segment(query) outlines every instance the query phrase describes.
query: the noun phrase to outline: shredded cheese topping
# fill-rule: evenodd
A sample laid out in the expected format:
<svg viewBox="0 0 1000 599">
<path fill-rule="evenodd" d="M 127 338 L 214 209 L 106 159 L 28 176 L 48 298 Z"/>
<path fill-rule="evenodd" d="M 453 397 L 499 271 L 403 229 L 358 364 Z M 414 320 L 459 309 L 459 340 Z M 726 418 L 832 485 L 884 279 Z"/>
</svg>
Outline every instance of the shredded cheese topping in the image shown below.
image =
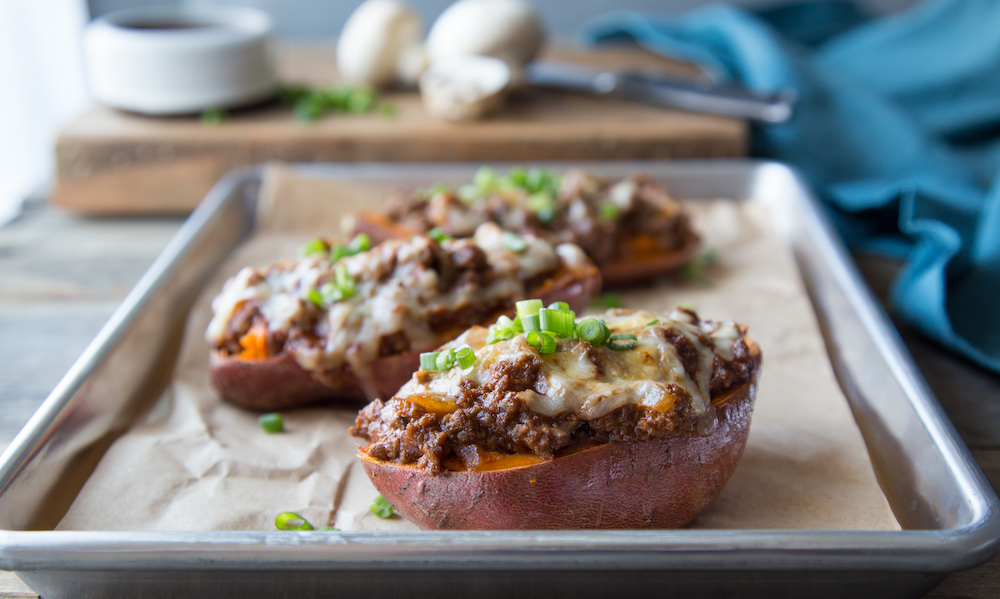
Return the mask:
<svg viewBox="0 0 1000 599">
<path fill-rule="evenodd" d="M 442 341 L 429 325 L 427 315 L 435 311 L 455 312 L 467 306 L 503 298 L 518 299 L 526 294 L 525 282 L 535 276 L 556 270 L 560 264 L 587 260 L 578 247 L 566 245 L 554 247 L 538 237 L 523 235 L 524 247 L 517 251 L 508 250 L 502 243 L 502 230 L 494 223 L 485 223 L 477 229 L 472 239 L 445 240 L 440 245 L 447 253 L 473 243 L 484 251 L 492 274 L 485 285 L 456 285 L 442 290 L 441 274 L 427 263 L 427 253 L 436 242 L 421 234 L 406 240 L 390 240 L 362 253 L 331 263 L 324 254 L 283 261 L 265 268 L 245 267 L 225 283 L 221 292 L 212 302 L 213 317 L 206 331 L 207 342 L 217 346 L 224 341 L 229 323 L 237 309 L 245 302 L 255 301 L 270 331 L 286 330 L 294 323 L 316 322 L 312 334 L 325 341 L 320 348 L 306 344 L 295 346 L 293 354 L 298 363 L 307 370 L 332 369 L 347 364 L 364 381 L 370 363 L 378 356 L 380 340 L 385 336 L 404 333 L 412 350 L 429 349 Z M 355 291 L 351 297 L 320 307 L 309 301 L 309 293 L 335 278 L 335 272 L 342 264 L 355 281 Z M 322 311 L 316 321 L 316 310 Z"/>
<path fill-rule="evenodd" d="M 697 321 L 689 311 L 676 310 L 667 317 L 647 311 L 611 311 L 603 317 L 612 333 L 631 333 L 636 335 L 638 343 L 634 349 L 615 351 L 605 346 L 593 348 L 594 352 L 606 352 L 600 368 L 584 349 L 590 344 L 571 339 L 559 340 L 559 351 L 544 356 L 527 343 L 525 333 L 508 340 L 486 345 L 486 328 L 474 327 L 444 347 L 470 346 L 476 354 L 476 363 L 467 369 L 457 368 L 411 379 L 396 395 L 401 398 L 420 395 L 456 397 L 463 380 L 487 385 L 487 372 L 498 363 L 507 361 L 515 363 L 527 353 L 542 359 L 541 376 L 545 383 L 519 393 L 531 409 L 548 417 L 570 412 L 585 420 L 597 419 L 628 404 L 636 404 L 667 412 L 681 399 L 678 388 L 686 392 L 692 413 L 699 416 L 707 411 L 711 403 L 710 384 L 716 354 L 727 360 L 733 360 L 733 346 L 741 337 L 741 328 L 733 322 Z M 674 344 L 665 338 L 665 329 L 671 329 L 687 338 L 698 351 L 698 367 L 693 377 L 686 370 Z"/>
</svg>

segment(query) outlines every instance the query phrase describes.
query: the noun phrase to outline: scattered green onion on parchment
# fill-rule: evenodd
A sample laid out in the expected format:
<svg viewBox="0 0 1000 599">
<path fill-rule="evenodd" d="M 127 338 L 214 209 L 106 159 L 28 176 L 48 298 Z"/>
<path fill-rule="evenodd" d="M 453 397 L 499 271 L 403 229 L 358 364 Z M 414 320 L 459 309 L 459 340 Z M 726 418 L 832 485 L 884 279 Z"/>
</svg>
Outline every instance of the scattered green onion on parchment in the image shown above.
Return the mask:
<svg viewBox="0 0 1000 599">
<path fill-rule="evenodd" d="M 681 268 L 679 273 L 682 280 L 688 283 L 693 283 L 698 284 L 704 287 L 710 287 L 711 283 L 706 276 L 706 271 L 718 263 L 718 253 L 713 249 L 709 249 L 684 264 Z"/>
<path fill-rule="evenodd" d="M 369 509 L 370 509 L 371 513 L 382 519 L 387 519 L 392 517 L 393 513 L 393 507 L 379 494 L 372 502 Z"/>
<path fill-rule="evenodd" d="M 275 412 L 264 414 L 258 417 L 258 423 L 265 432 L 269 434 L 284 432 L 283 419 L 280 413 Z"/>
<path fill-rule="evenodd" d="M 315 530 L 313 526 L 303 517 L 296 513 L 290 512 L 286 512 L 281 514 L 276 518 L 275 523 L 276 528 L 283 531 L 304 531 Z M 318 529 L 320 531 L 340 531 L 340 529 L 330 526 L 324 526 Z"/>
<path fill-rule="evenodd" d="M 286 512 L 277 516 L 275 523 L 276 529 L 284 531 L 303 531 L 314 530 L 313 526 L 303 517 L 293 512 Z"/>
</svg>

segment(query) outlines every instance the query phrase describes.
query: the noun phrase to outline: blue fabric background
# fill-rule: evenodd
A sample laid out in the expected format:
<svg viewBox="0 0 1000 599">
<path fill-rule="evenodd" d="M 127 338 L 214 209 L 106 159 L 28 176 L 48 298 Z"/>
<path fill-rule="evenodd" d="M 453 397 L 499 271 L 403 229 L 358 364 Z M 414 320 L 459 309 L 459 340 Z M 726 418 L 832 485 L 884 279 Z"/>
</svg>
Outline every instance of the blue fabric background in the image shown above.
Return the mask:
<svg viewBox="0 0 1000 599">
<path fill-rule="evenodd" d="M 720 80 L 731 80 L 762 93 L 794 88 L 800 100 L 789 123 L 753 127 L 752 152 L 799 166 L 829 206 L 838 226 L 851 247 L 905 257 L 905 265 L 893 287 L 892 302 L 897 313 L 924 333 L 987 368 L 1000 373 L 1000 53 L 1000 0 L 929 0 L 908 11 L 873 21 L 847 1 L 819 1 L 751 13 L 725 5 L 712 5 L 675 18 L 615 11 L 586 24 L 581 35 L 588 44 L 632 40 L 652 51 L 696 63 Z"/>
</svg>

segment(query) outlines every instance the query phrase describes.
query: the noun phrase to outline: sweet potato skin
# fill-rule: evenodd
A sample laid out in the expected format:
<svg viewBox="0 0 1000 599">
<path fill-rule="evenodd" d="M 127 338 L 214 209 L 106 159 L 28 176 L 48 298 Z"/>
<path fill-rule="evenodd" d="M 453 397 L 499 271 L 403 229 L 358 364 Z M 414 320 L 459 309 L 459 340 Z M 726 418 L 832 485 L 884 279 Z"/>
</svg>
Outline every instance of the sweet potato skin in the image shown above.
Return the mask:
<svg viewBox="0 0 1000 599">
<path fill-rule="evenodd" d="M 525 529 L 592 529 L 675 528 L 687 525 L 708 508 L 717 497 L 740 460 L 748 437 L 757 385 L 757 379 L 733 390 L 724 400 L 712 406 L 718 421 L 713 428 L 711 418 L 702 421 L 693 433 L 635 443 L 613 442 L 529 466 L 490 471 L 462 471 L 433 475 L 418 469 L 373 459 L 363 453 L 359 454 L 365 469 L 376 488 L 400 514 L 424 529 L 467 529 L 490 530 Z"/>
<path fill-rule="evenodd" d="M 212 382 L 223 397 L 233 403 L 254 410 L 271 411 L 342 400 L 365 400 L 361 381 L 349 371 L 338 377 L 328 377 L 324 383 L 299 365 L 290 354 L 282 354 L 266 358 L 246 359 L 213 351 L 210 357 L 210 371 Z M 589 264 L 571 269 L 563 268 L 528 296 L 542 299 L 545 304 L 557 301 L 565 301 L 575 310 L 583 310 L 600 291 L 601 279 L 597 268 Z M 371 365 L 372 381 L 380 397 L 391 397 L 419 367 L 419 353 L 435 349 L 428 346 L 409 353 L 377 358 Z M 444 343 L 463 331 L 456 331 L 454 335 L 440 341 Z M 501 315 L 492 315 L 493 321 Z"/>
<path fill-rule="evenodd" d="M 212 352 L 210 359 L 210 372 L 212 381 L 218 391 L 230 402 L 252 410 L 273 411 L 338 400 L 365 400 L 361 384 L 353 373 L 348 372 L 334 381 L 338 386 L 327 385 L 316 379 L 312 373 L 302 368 L 291 355 L 287 354 L 261 359 L 248 360 Z M 402 386 L 419 367 L 419 352 L 377 358 L 371 365 L 373 381 L 379 394 L 383 396 L 391 396 Z"/>
</svg>

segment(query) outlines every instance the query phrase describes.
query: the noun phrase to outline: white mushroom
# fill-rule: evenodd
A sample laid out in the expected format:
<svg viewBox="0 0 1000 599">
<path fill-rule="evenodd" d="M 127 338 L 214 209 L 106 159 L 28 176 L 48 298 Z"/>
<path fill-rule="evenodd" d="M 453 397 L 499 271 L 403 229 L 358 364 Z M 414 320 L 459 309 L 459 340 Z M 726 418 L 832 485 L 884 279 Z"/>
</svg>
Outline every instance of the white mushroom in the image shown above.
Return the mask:
<svg viewBox="0 0 1000 599">
<path fill-rule="evenodd" d="M 524 0 L 458 0 L 444 11 L 433 24 L 427 38 L 426 45 L 429 61 L 433 63 L 463 55 L 480 55 L 491 56 L 503 60 L 516 69 L 528 63 L 539 53 L 544 37 L 544 32 L 532 6 Z"/>
<path fill-rule="evenodd" d="M 336 51 L 337 67 L 343 79 L 349 83 L 370 85 L 380 87 L 395 83 L 414 84 L 426 65 L 426 58 L 421 45 L 422 22 L 416 13 L 405 3 L 399 0 L 367 0 L 357 7 L 346 22 L 339 38 Z"/>
<path fill-rule="evenodd" d="M 466 121 L 480 118 L 499 108 L 503 102 L 511 80 L 511 70 L 507 63 L 500 59 L 484 56 L 470 55 L 456 57 L 435 62 L 422 74 L 419 81 L 421 94 L 426 111 L 434 116 L 453 121 Z"/>
</svg>

